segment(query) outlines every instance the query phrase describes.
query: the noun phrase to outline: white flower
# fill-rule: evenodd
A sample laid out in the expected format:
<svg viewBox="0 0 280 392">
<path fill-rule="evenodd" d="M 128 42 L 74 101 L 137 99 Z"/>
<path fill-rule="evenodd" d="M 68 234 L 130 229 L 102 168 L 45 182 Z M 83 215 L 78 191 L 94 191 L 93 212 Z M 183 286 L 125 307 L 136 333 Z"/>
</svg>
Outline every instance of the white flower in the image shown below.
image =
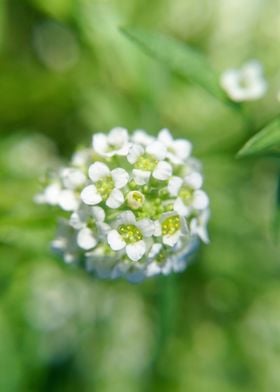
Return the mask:
<svg viewBox="0 0 280 392">
<path fill-rule="evenodd" d="M 103 233 L 105 237 L 106 232 L 110 229 L 110 226 L 104 222 L 105 218 L 105 212 L 101 207 L 97 206 L 92 207 L 85 205 L 81 205 L 78 210 L 73 212 L 70 217 L 69 223 L 73 228 L 77 230 L 77 243 L 79 247 L 85 250 L 89 250 L 93 248 L 97 245 L 98 239 Z"/>
<path fill-rule="evenodd" d="M 126 129 L 121 127 L 117 127 L 112 129 L 108 135 L 106 135 L 103 133 L 98 133 L 93 136 L 93 148 L 97 154 L 106 157 L 111 157 L 117 155 L 123 156 L 127 155 L 129 146 L 128 139 L 128 133 Z"/>
<path fill-rule="evenodd" d="M 233 101 L 241 102 L 244 101 L 256 100 L 263 97 L 267 90 L 267 83 L 263 75 L 262 65 L 256 60 L 252 60 L 245 64 L 242 68 L 238 69 L 230 69 L 224 72 L 221 77 L 221 85 L 226 92 Z"/>
<path fill-rule="evenodd" d="M 152 220 L 148 219 L 144 219 L 137 221 L 134 214 L 130 210 L 125 212 L 121 213 L 119 217 L 115 223 L 116 228 L 110 231 L 107 238 L 108 243 L 113 250 L 117 251 L 125 249 L 127 256 L 133 261 L 137 261 L 141 259 L 144 255 L 147 249 L 147 245 L 145 240 L 150 237 L 154 234 L 154 224 Z"/>
<path fill-rule="evenodd" d="M 134 178 L 135 182 L 139 185 L 143 185 L 148 182 L 151 175 L 158 180 L 167 180 L 172 174 L 172 165 L 164 160 L 167 156 L 167 151 L 166 146 L 162 143 L 158 141 L 154 141 L 145 148 L 139 144 L 132 144 L 128 152 L 127 159 L 134 167 L 132 171 Z"/>
<path fill-rule="evenodd" d="M 162 240 L 163 244 L 173 247 L 179 242 L 181 236 L 186 236 L 189 232 L 185 219 L 181 216 L 174 212 L 163 213 L 160 219 L 156 224 L 155 231 L 155 236 L 162 236 Z"/>
<path fill-rule="evenodd" d="M 44 203 L 55 206 L 56 205 L 63 209 L 65 211 L 73 211 L 78 208 L 79 204 L 79 198 L 75 191 L 68 189 L 63 189 L 60 183 L 54 182 L 46 187 L 44 191 L 40 193 L 35 196 L 35 201 L 40 204 Z"/>
<path fill-rule="evenodd" d="M 210 213 L 208 209 L 201 211 L 196 217 L 192 218 L 192 219 L 190 223 L 190 231 L 192 235 L 197 235 L 203 242 L 208 243 L 209 243 L 209 239 L 207 229 L 207 224 L 209 219 Z"/>
<path fill-rule="evenodd" d="M 188 216 L 193 210 L 197 210 L 201 211 L 208 207 L 209 203 L 209 199 L 207 195 L 203 190 L 199 189 L 202 185 L 203 181 L 201 173 L 197 172 L 191 172 L 183 178 L 175 176 L 171 178 L 168 184 L 168 190 L 170 195 L 176 198 L 174 202 L 174 210 L 181 216 Z"/>
<path fill-rule="evenodd" d="M 139 144 L 144 146 L 145 147 L 149 145 L 155 141 L 155 139 L 153 136 L 149 135 L 143 130 L 135 130 L 132 136 L 132 140 L 135 144 Z"/>
<path fill-rule="evenodd" d="M 87 186 L 82 190 L 81 194 L 81 198 L 84 203 L 88 205 L 94 205 L 98 204 L 103 200 L 107 206 L 114 209 L 118 207 L 123 204 L 124 200 L 124 196 L 120 189 L 126 186 L 128 182 L 129 178 L 129 174 L 125 170 L 121 168 L 116 168 L 111 171 L 107 165 L 101 162 L 96 162 L 89 167 L 89 176 L 93 183 L 93 184 Z"/>
<path fill-rule="evenodd" d="M 74 190 L 82 186 L 86 183 L 86 177 L 84 173 L 80 170 L 76 168 L 70 168 L 66 167 L 68 168 L 63 168 L 60 173 L 60 177 L 63 187 L 69 189 Z"/>
<path fill-rule="evenodd" d="M 180 164 L 182 163 L 190 156 L 192 148 L 192 144 L 188 141 L 183 139 L 176 139 L 174 140 L 169 130 L 167 129 L 162 129 L 159 133 L 158 140 L 165 145 L 165 146 L 167 150 L 167 157 L 172 163 L 176 164 Z"/>
</svg>

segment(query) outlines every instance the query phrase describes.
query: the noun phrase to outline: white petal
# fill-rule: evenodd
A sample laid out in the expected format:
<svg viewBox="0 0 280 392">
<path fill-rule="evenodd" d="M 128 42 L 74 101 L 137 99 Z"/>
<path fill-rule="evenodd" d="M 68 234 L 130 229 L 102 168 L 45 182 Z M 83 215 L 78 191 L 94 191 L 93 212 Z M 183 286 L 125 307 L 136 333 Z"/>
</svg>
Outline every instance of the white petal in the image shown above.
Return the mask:
<svg viewBox="0 0 280 392">
<path fill-rule="evenodd" d="M 187 216 L 190 212 L 190 208 L 186 206 L 183 202 L 181 198 L 177 198 L 174 203 L 174 207 L 173 205 L 174 211 L 175 211 L 181 216 Z"/>
<path fill-rule="evenodd" d="M 153 235 L 155 230 L 155 226 L 153 221 L 149 219 L 143 219 L 137 222 L 137 226 L 141 231 L 144 237 L 149 237 Z"/>
<path fill-rule="evenodd" d="M 155 138 L 147 134 L 145 131 L 141 130 L 137 130 L 133 133 L 132 138 L 132 140 L 136 143 L 146 146 L 152 143 L 155 139 Z"/>
<path fill-rule="evenodd" d="M 108 144 L 107 141 L 107 137 L 105 134 L 101 133 L 96 133 L 98 134 L 93 135 L 93 147 L 96 152 L 101 155 L 105 152 L 106 152 Z"/>
<path fill-rule="evenodd" d="M 199 223 L 197 218 L 195 218 L 191 220 L 190 225 L 190 230 L 192 235 L 198 235 L 198 236 L 203 242 L 208 243 L 209 243 L 209 238 L 207 230 L 206 225 L 201 224 Z"/>
<path fill-rule="evenodd" d="M 162 248 L 162 244 L 158 243 L 154 243 L 148 254 L 148 258 L 153 258 L 159 253 Z"/>
<path fill-rule="evenodd" d="M 136 223 L 136 219 L 134 214 L 133 213 L 133 212 L 128 210 L 123 212 L 118 215 L 117 222 L 118 225 L 125 224 L 134 224 Z"/>
<path fill-rule="evenodd" d="M 124 169 L 120 168 L 115 168 L 117 169 L 112 170 L 111 174 L 116 188 L 121 188 L 125 186 L 128 182 L 129 178 L 129 174 Z"/>
<path fill-rule="evenodd" d="M 143 185 L 147 183 L 148 182 L 151 175 L 151 173 L 150 171 L 146 171 L 138 169 L 133 169 L 132 173 L 133 175 L 134 181 L 139 185 Z"/>
<path fill-rule="evenodd" d="M 194 193 L 192 205 L 195 209 L 201 210 L 207 207 L 209 203 L 209 199 L 207 195 L 204 191 L 198 190 L 194 192 Z"/>
<path fill-rule="evenodd" d="M 102 197 L 100 195 L 97 191 L 95 186 L 93 185 L 89 185 L 83 189 L 80 196 L 83 202 L 88 205 L 95 205 L 101 202 L 102 201 Z"/>
<path fill-rule="evenodd" d="M 176 155 L 183 160 L 189 157 L 191 153 L 192 148 L 192 144 L 189 141 L 181 139 L 176 139 L 173 143 L 172 147 L 174 151 L 175 156 Z"/>
<path fill-rule="evenodd" d="M 64 186 L 65 187 L 71 189 L 75 189 L 80 186 L 85 184 L 86 178 L 86 177 L 82 171 L 78 169 L 72 168 L 64 168 L 63 170 L 62 168 L 60 175 L 61 175 L 61 179 Z"/>
<path fill-rule="evenodd" d="M 172 235 L 164 235 L 163 238 L 163 243 L 166 245 L 173 247 L 178 241 L 181 234 L 179 229 L 177 232 L 176 232 Z"/>
<path fill-rule="evenodd" d="M 101 162 L 96 162 L 91 165 L 90 165 L 88 173 L 90 178 L 93 182 L 96 182 L 102 178 L 110 175 L 110 170 L 107 165 Z"/>
<path fill-rule="evenodd" d="M 146 275 L 147 277 L 151 277 L 153 276 L 161 273 L 161 267 L 157 262 L 154 262 L 150 263 L 147 267 L 146 271 Z"/>
<path fill-rule="evenodd" d="M 94 237 L 92 231 L 88 228 L 87 227 L 80 230 L 77 235 L 77 243 L 80 248 L 87 250 L 91 249 L 96 246 L 97 242 L 97 241 Z"/>
<path fill-rule="evenodd" d="M 146 152 L 154 157 L 158 160 L 163 160 L 166 156 L 166 148 L 164 144 L 158 141 L 154 141 L 154 142 L 147 146 L 146 148 Z"/>
<path fill-rule="evenodd" d="M 161 225 L 159 221 L 155 221 L 154 224 L 154 236 L 160 236 L 162 233 Z"/>
<path fill-rule="evenodd" d="M 124 203 L 124 196 L 122 192 L 118 189 L 115 188 L 110 194 L 107 200 L 106 201 L 106 205 L 109 207 L 114 209 L 117 208 Z"/>
<path fill-rule="evenodd" d="M 123 240 L 121 236 L 118 232 L 117 230 L 111 230 L 108 234 L 107 239 L 109 246 L 115 251 L 117 251 L 123 249 L 126 245 L 125 241 Z"/>
<path fill-rule="evenodd" d="M 77 230 L 78 230 L 84 227 L 86 223 L 86 215 L 83 211 L 79 209 L 80 210 L 75 211 L 71 214 L 69 222 L 71 226 Z"/>
<path fill-rule="evenodd" d="M 108 140 L 109 144 L 113 145 L 118 147 L 123 145 L 127 143 L 128 141 L 128 133 L 127 129 L 120 127 L 114 127 L 110 132 L 108 136 Z"/>
<path fill-rule="evenodd" d="M 105 219 L 105 213 L 104 209 L 98 206 L 94 207 L 92 207 L 92 213 L 97 222 L 103 222 Z"/>
<path fill-rule="evenodd" d="M 126 246 L 126 251 L 127 255 L 132 261 L 136 261 L 140 260 L 143 256 L 146 250 L 145 242 L 142 240 L 132 244 L 130 244 Z"/>
<path fill-rule="evenodd" d="M 66 211 L 73 211 L 78 208 L 79 203 L 77 198 L 73 191 L 69 190 L 64 190 L 60 192 L 59 196 L 58 203 L 61 208 Z"/>
<path fill-rule="evenodd" d="M 158 179 L 159 180 L 167 180 L 172 174 L 172 167 L 169 163 L 164 161 L 160 161 L 157 165 L 152 174 L 154 178 Z"/>
<path fill-rule="evenodd" d="M 201 174 L 202 173 L 197 172 L 193 172 L 184 177 L 184 181 L 185 183 L 194 189 L 198 189 L 202 186 L 203 182 L 203 178 Z"/>
<path fill-rule="evenodd" d="M 140 156 L 144 154 L 144 149 L 141 145 L 137 144 L 132 144 L 129 148 L 128 152 L 127 159 L 129 163 L 133 164 L 137 161 Z"/>
<path fill-rule="evenodd" d="M 87 164 L 88 159 L 89 159 L 91 154 L 89 149 L 81 149 L 74 153 L 71 159 L 71 161 L 72 165 L 77 166 L 83 166 Z"/>
<path fill-rule="evenodd" d="M 158 140 L 164 144 L 164 145 L 168 147 L 169 146 L 173 143 L 173 138 L 169 130 L 165 128 L 160 131 L 158 136 Z"/>
<path fill-rule="evenodd" d="M 173 196 L 177 196 L 182 185 L 183 181 L 180 177 L 174 176 L 175 177 L 171 177 L 170 179 L 167 187 L 170 195 Z"/>
<path fill-rule="evenodd" d="M 41 202 L 45 202 L 51 205 L 55 205 L 58 204 L 59 198 L 61 192 L 61 188 L 59 184 L 53 183 L 55 184 L 50 184 L 45 190 L 43 194 L 42 200 L 44 200 Z"/>
</svg>

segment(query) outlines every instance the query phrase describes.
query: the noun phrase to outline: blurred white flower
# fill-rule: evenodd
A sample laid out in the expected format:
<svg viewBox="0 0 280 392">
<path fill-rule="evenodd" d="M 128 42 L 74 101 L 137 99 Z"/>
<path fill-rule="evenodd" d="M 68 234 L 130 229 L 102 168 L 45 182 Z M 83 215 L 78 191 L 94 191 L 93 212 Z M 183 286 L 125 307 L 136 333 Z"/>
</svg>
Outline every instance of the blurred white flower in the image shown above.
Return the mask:
<svg viewBox="0 0 280 392">
<path fill-rule="evenodd" d="M 111 157 L 115 155 L 121 155 L 119 156 L 127 155 L 129 147 L 128 140 L 128 133 L 126 129 L 121 127 L 117 127 L 112 129 L 108 135 L 102 133 L 98 133 L 93 136 L 93 148 L 96 153 L 102 156 L 107 157 Z"/>
<path fill-rule="evenodd" d="M 56 239 L 52 243 L 53 249 L 61 255 L 67 263 L 78 263 L 101 278 L 116 278 L 123 277 L 132 282 L 140 281 L 146 277 L 180 271 L 185 268 L 200 239 L 208 243 L 207 226 L 209 215 L 209 198 L 202 188 L 203 182 L 200 162 L 191 156 L 191 142 L 180 139 L 175 140 L 167 129 L 162 129 L 157 137 L 151 136 L 142 130 L 137 130 L 130 136 L 124 128 L 115 128 L 107 135 L 99 133 L 93 137 L 93 148 L 81 150 L 73 156 L 70 166 L 59 170 L 57 175 L 52 177 L 43 192 L 36 197 L 38 202 L 54 205 L 69 213 L 69 217 L 60 223 Z"/>
<path fill-rule="evenodd" d="M 255 100 L 259 99 L 263 97 L 267 90 L 267 83 L 263 75 L 263 68 L 260 62 L 256 60 L 252 60 L 247 63 L 240 69 L 230 69 L 225 71 L 221 76 L 221 85 L 231 99 L 238 102 Z"/>
<path fill-rule="evenodd" d="M 171 162 L 175 164 L 179 164 L 183 162 L 190 156 L 192 148 L 192 144 L 188 141 L 183 139 L 176 139 L 174 140 L 169 130 L 167 129 L 162 129 L 159 133 L 158 140 L 164 144 L 167 150 L 167 157 Z"/>
</svg>

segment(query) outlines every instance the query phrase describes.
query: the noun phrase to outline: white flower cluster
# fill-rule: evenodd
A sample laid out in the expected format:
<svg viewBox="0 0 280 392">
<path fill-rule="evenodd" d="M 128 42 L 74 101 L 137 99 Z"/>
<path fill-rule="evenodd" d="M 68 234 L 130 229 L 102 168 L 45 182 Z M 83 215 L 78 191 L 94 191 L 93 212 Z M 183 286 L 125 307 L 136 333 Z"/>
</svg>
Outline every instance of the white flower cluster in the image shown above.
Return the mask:
<svg viewBox="0 0 280 392">
<path fill-rule="evenodd" d="M 167 128 L 161 130 L 156 138 L 141 130 L 137 130 L 130 136 L 125 128 L 118 127 L 111 130 L 109 134 L 98 133 L 93 136 L 91 148 L 78 151 L 73 157 L 70 166 L 62 169 L 51 179 L 49 184 L 42 193 L 36 196 L 37 202 L 55 205 L 66 212 L 67 218 L 61 220 L 56 239 L 53 242 L 53 248 L 63 255 L 65 262 L 82 264 L 90 271 L 94 271 L 99 277 L 108 278 L 124 277 L 131 281 L 136 281 L 161 273 L 166 274 L 184 269 L 191 254 L 199 239 L 208 243 L 206 227 L 209 215 L 208 197 L 202 189 L 203 181 L 199 162 L 191 157 L 191 142 L 181 139 L 174 140 Z"/>
</svg>

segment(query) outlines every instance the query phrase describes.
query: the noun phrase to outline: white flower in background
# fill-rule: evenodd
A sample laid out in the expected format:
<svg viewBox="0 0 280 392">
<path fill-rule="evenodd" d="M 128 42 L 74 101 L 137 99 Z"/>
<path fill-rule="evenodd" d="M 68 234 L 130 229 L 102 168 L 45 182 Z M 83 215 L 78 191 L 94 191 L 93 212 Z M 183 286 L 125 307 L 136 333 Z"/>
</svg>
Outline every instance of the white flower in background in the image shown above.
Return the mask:
<svg viewBox="0 0 280 392">
<path fill-rule="evenodd" d="M 119 155 L 122 156 L 127 155 L 129 146 L 129 139 L 127 130 L 125 128 L 117 127 L 111 130 L 108 135 L 102 133 L 98 133 L 93 136 L 93 148 L 95 152 L 99 155 L 106 157 L 111 157 L 115 155 Z"/>
<path fill-rule="evenodd" d="M 94 205 L 98 204 L 102 201 L 105 201 L 107 207 L 114 208 L 114 209 L 119 207 L 123 204 L 124 200 L 124 195 L 120 189 L 127 185 L 129 179 L 129 175 L 124 169 L 120 168 L 116 168 L 111 171 L 107 165 L 101 162 L 94 162 L 89 168 L 88 174 L 93 183 L 93 184 L 87 186 L 82 190 L 81 194 L 81 198 L 84 203 L 88 205 Z"/>
<path fill-rule="evenodd" d="M 113 250 L 117 251 L 125 249 L 126 254 L 131 260 L 136 261 L 142 258 L 145 253 L 147 249 L 147 245 L 145 240 L 150 237 L 154 234 L 154 224 L 152 220 L 148 219 L 144 219 L 137 221 L 134 214 L 130 211 L 125 211 L 119 215 L 117 221 L 113 224 L 116 228 L 112 230 L 108 233 L 108 243 Z"/>
<path fill-rule="evenodd" d="M 60 169 L 57 174 L 50 179 L 45 189 L 34 198 L 37 202 L 53 205 L 63 210 L 67 218 L 60 222 L 56 238 L 52 243 L 53 249 L 61 255 L 67 263 L 75 263 L 101 278 L 112 279 L 123 277 L 132 282 L 143 280 L 145 277 L 182 271 L 188 263 L 200 240 L 208 243 L 207 224 L 209 217 L 209 198 L 202 188 L 203 182 L 200 162 L 191 156 L 192 145 L 188 140 L 174 139 L 168 129 L 162 129 L 157 137 L 149 135 L 144 130 L 137 130 L 130 136 L 124 128 L 115 128 L 107 135 L 99 133 L 93 136 L 93 147 L 80 150 L 73 155 L 70 166 Z"/>
<path fill-rule="evenodd" d="M 267 90 L 267 83 L 263 75 L 263 69 L 261 64 L 256 60 L 252 60 L 247 63 L 240 69 L 231 69 L 227 70 L 222 74 L 220 82 L 221 82 L 221 85 L 231 99 L 238 102 L 255 100 L 259 99 L 263 97 Z"/>
<path fill-rule="evenodd" d="M 183 139 L 176 139 L 174 140 L 169 130 L 167 129 L 162 129 L 159 133 L 158 140 L 165 145 L 165 146 L 167 150 L 167 157 L 172 163 L 176 164 L 180 164 L 183 162 L 190 156 L 192 148 L 192 144 L 188 141 Z"/>
<path fill-rule="evenodd" d="M 167 150 L 164 144 L 157 140 L 153 142 L 145 147 L 139 144 L 135 144 L 131 145 L 128 152 L 127 159 L 134 167 L 132 171 L 133 176 L 135 181 L 137 185 L 142 185 L 148 182 L 151 176 L 158 180 L 167 180 L 172 174 L 172 165 L 164 159 L 167 158 Z"/>
</svg>

